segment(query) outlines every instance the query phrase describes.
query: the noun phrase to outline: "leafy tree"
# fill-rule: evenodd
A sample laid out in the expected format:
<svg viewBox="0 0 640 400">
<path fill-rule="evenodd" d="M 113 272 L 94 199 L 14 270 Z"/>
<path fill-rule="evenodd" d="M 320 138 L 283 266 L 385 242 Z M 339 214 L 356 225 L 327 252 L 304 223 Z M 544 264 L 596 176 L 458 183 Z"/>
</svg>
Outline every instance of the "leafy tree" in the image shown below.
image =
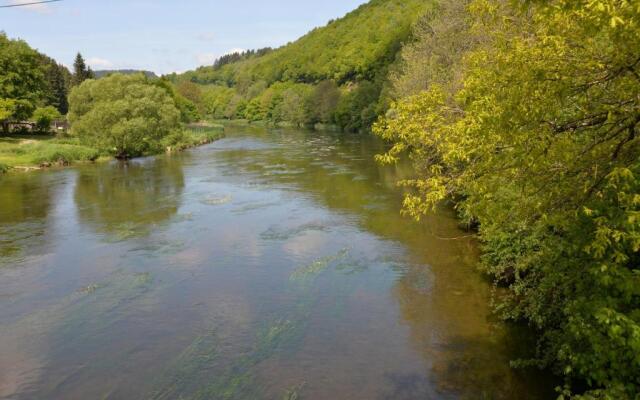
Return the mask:
<svg viewBox="0 0 640 400">
<path fill-rule="evenodd" d="M 41 95 L 44 84 L 44 78 L 39 62 L 39 54 L 28 46 L 24 41 L 9 39 L 5 34 L 0 32 L 0 123 L 2 123 L 4 133 L 8 134 L 10 120 L 24 120 L 30 117 Z"/>
<path fill-rule="evenodd" d="M 203 100 L 202 96 L 203 96 L 202 90 L 200 86 L 192 82 L 188 81 L 181 81 L 175 85 L 175 91 L 181 96 L 188 101 L 197 108 L 197 112 L 200 113 L 204 112 Z"/>
<path fill-rule="evenodd" d="M 346 131 L 355 132 L 368 128 L 374 122 L 377 117 L 376 108 L 380 92 L 380 87 L 374 83 L 369 81 L 363 81 L 353 87 L 345 94 L 341 97 L 336 109 L 335 118 L 337 123 Z"/>
<path fill-rule="evenodd" d="M 470 46 L 448 37 L 426 37 L 422 47 L 439 50 L 426 57 L 430 72 L 415 80 L 426 84 L 425 90 L 398 101 L 374 130 L 383 137 L 396 143 L 390 152 L 378 158 L 389 163 L 408 150 L 421 176 L 405 183 L 415 189 L 405 200 L 405 211 L 418 218 L 440 202 L 455 198 L 460 213 L 468 222 L 478 222 L 484 250 L 483 268 L 509 288 L 509 295 L 500 300 L 498 309 L 505 318 L 528 321 L 540 334 L 537 358 L 520 364 L 550 367 L 567 378 L 563 396 L 590 399 L 635 399 L 640 395 L 640 223 L 640 134 L 640 10 L 635 3 L 615 0 L 556 0 L 528 2 L 519 9 L 499 0 L 474 0 L 469 4 L 470 31 L 484 39 Z M 450 60 L 430 57 L 446 53 L 447 46 L 451 46 L 454 74 L 442 69 Z"/>
<path fill-rule="evenodd" d="M 32 118 L 36 123 L 36 126 L 39 131 L 45 133 L 50 130 L 51 123 L 57 119 L 61 118 L 61 114 L 55 107 L 51 106 L 47 106 L 45 107 L 37 108 L 34 112 Z"/>
<path fill-rule="evenodd" d="M 68 118 L 71 123 L 71 133 L 78 136 L 85 143 L 110 153 L 119 158 L 126 158 L 161 150 L 161 139 L 179 128 L 180 114 L 173 100 L 167 91 L 149 82 L 143 74 L 126 76 L 117 74 L 98 80 L 89 80 L 72 90 L 70 97 L 70 109 Z"/>
<path fill-rule="evenodd" d="M 199 108 L 196 104 L 181 94 L 178 89 L 169 81 L 163 78 L 161 79 L 154 79 L 150 80 L 154 85 L 159 87 L 166 91 L 170 95 L 179 111 L 180 111 L 180 118 L 182 122 L 187 123 L 198 121 L 202 118 Z M 190 97 L 198 99 L 202 103 L 201 97 L 202 95 L 199 87 L 192 88 L 190 85 L 195 85 L 189 82 L 182 86 L 182 90 L 190 96 Z"/>
<path fill-rule="evenodd" d="M 313 122 L 332 123 L 334 120 L 334 115 L 340 99 L 340 92 L 336 83 L 330 80 L 326 80 L 319 83 L 315 88 L 310 100 L 310 110 L 312 114 L 312 118 Z"/>
</svg>

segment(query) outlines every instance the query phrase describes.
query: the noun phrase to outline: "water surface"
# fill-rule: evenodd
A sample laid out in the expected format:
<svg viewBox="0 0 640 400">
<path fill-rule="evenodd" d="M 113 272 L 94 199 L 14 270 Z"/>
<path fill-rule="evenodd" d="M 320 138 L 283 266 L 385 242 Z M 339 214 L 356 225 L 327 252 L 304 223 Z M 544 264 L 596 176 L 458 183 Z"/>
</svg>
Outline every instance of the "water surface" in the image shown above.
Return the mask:
<svg viewBox="0 0 640 400">
<path fill-rule="evenodd" d="M 491 287 L 473 270 L 477 260 L 476 243 L 459 230 L 451 212 L 444 212 L 417 223 L 400 216 L 401 193 L 394 183 L 411 172 L 402 166 L 380 168 L 371 158 L 383 149 L 373 138 L 231 126 L 224 140 L 178 155 L 25 174 L 10 174 L 0 179 L 0 399 L 400 399 L 543 399 L 548 393 L 534 374 L 510 370 L 508 361 L 527 350 L 528 344 L 521 335 L 492 318 L 490 310 Z"/>
</svg>

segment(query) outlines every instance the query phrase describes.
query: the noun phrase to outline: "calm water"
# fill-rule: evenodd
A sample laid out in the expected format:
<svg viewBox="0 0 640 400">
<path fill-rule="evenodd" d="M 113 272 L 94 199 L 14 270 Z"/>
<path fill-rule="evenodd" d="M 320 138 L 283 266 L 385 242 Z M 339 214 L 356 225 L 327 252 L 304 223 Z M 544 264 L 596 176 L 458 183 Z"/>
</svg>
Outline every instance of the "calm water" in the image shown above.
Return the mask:
<svg viewBox="0 0 640 400">
<path fill-rule="evenodd" d="M 0 399 L 8 399 L 440 399 L 543 399 L 542 382 L 529 373 L 514 373 L 508 361 L 530 346 L 518 334 L 491 318 L 489 311 L 491 288 L 474 270 L 478 252 L 472 239 L 444 240 L 465 235 L 447 211 L 417 224 L 399 215 L 401 194 L 393 183 L 408 173 L 401 168 L 379 168 L 371 157 L 382 149 L 373 139 L 296 131 L 270 131 L 247 128 L 228 128 L 226 139 L 179 155 L 27 174 L 11 174 L 0 178 Z"/>
</svg>

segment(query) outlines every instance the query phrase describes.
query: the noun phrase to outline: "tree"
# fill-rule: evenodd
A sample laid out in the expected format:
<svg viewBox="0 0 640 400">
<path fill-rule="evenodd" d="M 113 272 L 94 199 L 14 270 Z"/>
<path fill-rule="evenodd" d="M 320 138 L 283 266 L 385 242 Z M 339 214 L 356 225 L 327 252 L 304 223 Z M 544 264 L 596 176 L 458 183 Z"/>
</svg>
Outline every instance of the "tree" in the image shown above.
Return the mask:
<svg viewBox="0 0 640 400">
<path fill-rule="evenodd" d="M 45 84 L 43 96 L 44 104 L 53 106 L 63 115 L 68 112 L 68 87 L 71 81 L 72 77 L 67 68 L 59 64 L 55 60 L 43 55 L 41 57 L 41 64 L 44 72 Z"/>
<path fill-rule="evenodd" d="M 72 86 L 78 86 L 83 82 L 88 79 L 94 79 L 94 74 L 90 67 L 87 66 L 83 57 L 80 52 L 76 56 L 74 63 L 74 70 L 72 82 Z"/>
<path fill-rule="evenodd" d="M 45 133 L 49 132 L 51 125 L 51 123 L 57 119 L 61 118 L 61 114 L 55 107 L 51 106 L 44 107 L 38 108 L 34 111 L 32 118 L 36 123 L 36 127 L 40 132 Z"/>
<path fill-rule="evenodd" d="M 88 80 L 72 90 L 70 97 L 70 109 L 68 117 L 71 124 L 71 133 L 79 137 L 83 143 L 96 147 L 119 158 L 126 158 L 161 151 L 161 139 L 180 128 L 180 113 L 174 101 L 167 91 L 149 82 L 143 74 L 128 75 L 115 74 L 99 80 Z"/>
<path fill-rule="evenodd" d="M 14 120 L 24 120 L 29 118 L 42 94 L 42 90 L 44 86 L 44 78 L 39 62 L 40 55 L 23 41 L 9 39 L 4 33 L 0 33 L 0 123 L 2 123 L 4 133 L 7 134 L 9 129 L 9 121 Z"/>
<path fill-rule="evenodd" d="M 335 115 L 336 122 L 346 131 L 355 132 L 367 129 L 375 120 L 377 116 L 376 109 L 381 87 L 374 83 L 369 81 L 362 81 L 339 99 Z"/>
<path fill-rule="evenodd" d="M 311 102 L 310 109 L 312 114 L 313 122 L 329 123 L 333 122 L 335 112 L 340 99 L 340 92 L 337 85 L 334 81 L 326 80 L 319 83 L 315 88 L 310 101 Z"/>
</svg>

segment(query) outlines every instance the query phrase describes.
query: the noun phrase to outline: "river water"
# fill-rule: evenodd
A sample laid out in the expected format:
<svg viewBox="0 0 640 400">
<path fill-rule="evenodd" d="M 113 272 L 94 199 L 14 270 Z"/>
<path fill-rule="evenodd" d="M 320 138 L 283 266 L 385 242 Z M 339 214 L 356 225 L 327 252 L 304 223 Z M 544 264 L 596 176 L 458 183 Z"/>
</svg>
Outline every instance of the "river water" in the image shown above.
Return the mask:
<svg viewBox="0 0 640 400">
<path fill-rule="evenodd" d="M 228 127 L 225 139 L 181 154 L 34 173 L 10 174 L 0 178 L 0 399 L 328 399 L 548 399 L 548 385 L 535 374 L 510 370 L 509 361 L 532 347 L 524 334 L 497 321 L 490 313 L 491 287 L 475 270 L 478 254 L 476 243 L 459 230 L 452 213 L 445 211 L 417 223 L 400 215 L 402 194 L 394 182 L 411 174 L 405 167 L 379 167 L 371 158 L 383 148 L 374 138 L 289 130 L 269 130 L 252 127 Z"/>
</svg>

